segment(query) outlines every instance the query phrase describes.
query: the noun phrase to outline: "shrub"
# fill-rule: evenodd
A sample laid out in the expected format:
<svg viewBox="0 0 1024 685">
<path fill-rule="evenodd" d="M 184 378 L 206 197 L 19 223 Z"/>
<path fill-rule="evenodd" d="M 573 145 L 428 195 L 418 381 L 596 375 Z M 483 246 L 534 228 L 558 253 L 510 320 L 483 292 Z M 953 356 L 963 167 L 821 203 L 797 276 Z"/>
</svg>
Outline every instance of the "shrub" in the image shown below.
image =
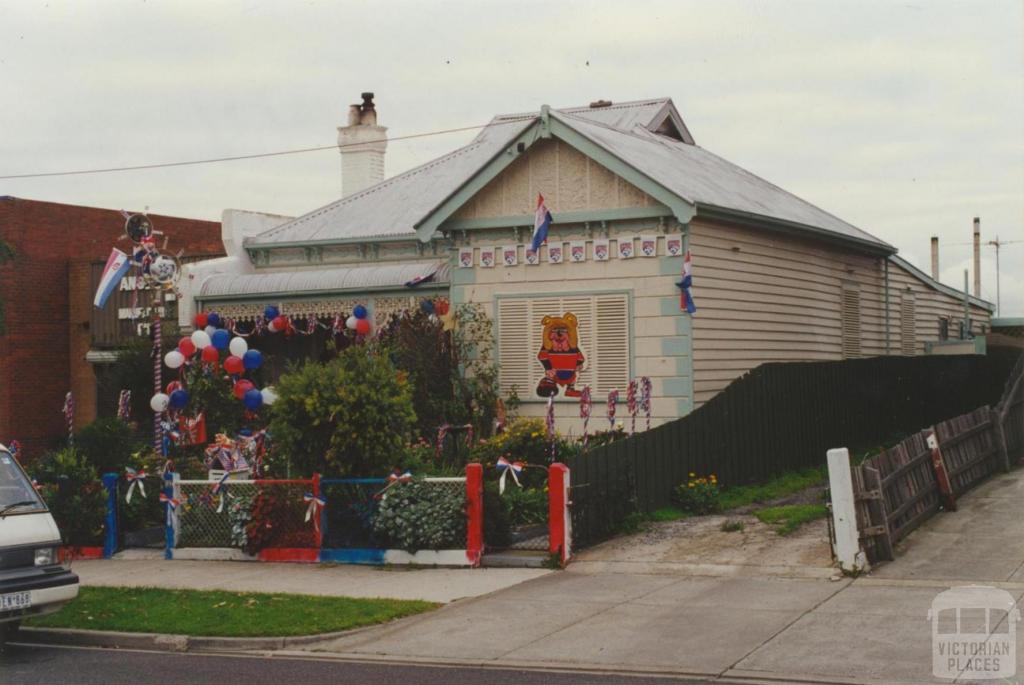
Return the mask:
<svg viewBox="0 0 1024 685">
<path fill-rule="evenodd" d="M 716 476 L 712 474 L 707 477 L 699 477 L 690 472 L 688 482 L 677 487 L 674 493 L 674 499 L 683 510 L 691 513 L 701 515 L 713 513 L 720 510 L 720 493 Z"/>
<path fill-rule="evenodd" d="M 534 465 L 548 465 L 551 460 L 551 444 L 548 440 L 545 422 L 541 419 L 520 418 L 512 422 L 505 431 L 489 439 L 480 441 L 472 451 L 472 460 L 488 465 L 493 465 L 499 457 L 504 456 L 511 461 L 520 461 Z M 547 480 L 546 470 L 527 468 L 519 478 L 524 481 L 524 485 L 539 485 Z M 556 434 L 555 443 L 555 454 L 564 457 L 571 449 L 570 444 L 561 436 Z"/>
<path fill-rule="evenodd" d="M 464 549 L 466 542 L 466 528 L 465 497 L 463 489 L 448 488 L 441 484 L 431 484 L 418 480 L 392 486 L 381 498 L 374 524 L 374 531 L 388 546 L 414 553 L 419 550 Z"/>
<path fill-rule="evenodd" d="M 86 426 L 75 435 L 75 447 L 100 475 L 112 472 L 122 474 L 126 465 L 135 467 L 132 461 L 135 453 L 145 448 L 146 441 L 135 428 L 116 418 L 99 418 Z"/>
<path fill-rule="evenodd" d="M 387 356 L 380 354 L 369 344 L 347 348 L 337 358 L 326 363 L 308 362 L 282 376 L 276 387 L 280 398 L 271 406 L 270 431 L 274 437 L 276 448 L 288 456 L 292 465 L 305 475 L 316 471 L 333 476 L 372 476 L 387 473 L 394 464 L 396 456 L 404 453 L 415 419 L 410 388 L 405 374 L 397 371 Z"/>
<path fill-rule="evenodd" d="M 95 469 L 81 453 L 74 448 L 69 447 L 45 455 L 33 465 L 32 475 L 41 485 L 41 493 L 59 528 L 65 544 L 80 546 L 103 544 L 106 507 L 106 492 Z"/>
<path fill-rule="evenodd" d="M 507 487 L 501 498 L 509 513 L 510 525 L 515 526 L 542 523 L 548 522 L 548 495 L 547 488 L 521 488 L 514 486 Z"/>
</svg>

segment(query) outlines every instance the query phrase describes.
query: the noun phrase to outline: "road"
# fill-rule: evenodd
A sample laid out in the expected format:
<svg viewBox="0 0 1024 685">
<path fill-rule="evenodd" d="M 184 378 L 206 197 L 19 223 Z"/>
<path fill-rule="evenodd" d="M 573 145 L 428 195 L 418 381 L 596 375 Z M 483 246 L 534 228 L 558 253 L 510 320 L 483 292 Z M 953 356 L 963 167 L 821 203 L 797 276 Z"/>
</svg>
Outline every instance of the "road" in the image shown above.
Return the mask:
<svg viewBox="0 0 1024 685">
<path fill-rule="evenodd" d="M 72 682 L 81 685 L 134 685 L 138 683 L 151 683 L 155 685 L 257 685 L 261 683 L 316 683 L 372 685 L 447 685 L 454 682 L 469 682 L 490 685 L 662 685 L 669 683 L 684 685 L 710 685 L 710 681 L 654 677 L 638 677 L 598 674 L 404 665 L 387 665 L 308 659 L 223 656 L 214 654 L 185 654 L 23 645 L 9 645 L 0 655 L 0 684 L 61 685 Z"/>
</svg>

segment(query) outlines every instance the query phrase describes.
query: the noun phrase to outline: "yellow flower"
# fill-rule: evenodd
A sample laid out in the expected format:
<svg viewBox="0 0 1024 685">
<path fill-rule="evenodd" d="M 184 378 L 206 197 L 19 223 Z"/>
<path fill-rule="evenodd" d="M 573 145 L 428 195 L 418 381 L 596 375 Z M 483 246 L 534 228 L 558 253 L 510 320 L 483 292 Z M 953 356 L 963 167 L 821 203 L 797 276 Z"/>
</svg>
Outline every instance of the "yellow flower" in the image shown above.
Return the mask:
<svg viewBox="0 0 1024 685">
<path fill-rule="evenodd" d="M 690 478 L 694 478 L 696 474 L 692 472 L 691 472 L 688 474 Z"/>
</svg>

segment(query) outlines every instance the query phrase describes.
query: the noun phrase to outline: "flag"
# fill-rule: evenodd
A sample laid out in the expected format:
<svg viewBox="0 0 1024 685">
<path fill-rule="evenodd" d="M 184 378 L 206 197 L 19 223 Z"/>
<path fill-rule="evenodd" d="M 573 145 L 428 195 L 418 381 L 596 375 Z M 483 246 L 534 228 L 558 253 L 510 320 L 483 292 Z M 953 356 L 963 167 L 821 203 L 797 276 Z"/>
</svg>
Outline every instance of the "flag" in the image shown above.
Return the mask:
<svg viewBox="0 0 1024 685">
<path fill-rule="evenodd" d="M 552 218 L 550 213 L 546 207 L 543 196 L 538 193 L 538 200 L 535 215 L 535 224 L 532 239 L 531 247 L 534 252 L 538 252 L 541 245 L 546 243 L 549 228 L 552 222 Z"/>
<path fill-rule="evenodd" d="M 94 305 L 98 308 L 103 308 L 108 298 L 131 267 L 131 263 L 127 254 L 117 248 L 113 248 L 104 268 L 94 299 Z"/>
<path fill-rule="evenodd" d="M 684 257 L 681 280 L 676 285 L 681 289 L 680 304 L 681 309 L 686 311 L 692 315 L 696 312 L 696 307 L 691 294 L 690 289 L 692 285 L 692 267 L 691 252 L 687 250 Z"/>
</svg>

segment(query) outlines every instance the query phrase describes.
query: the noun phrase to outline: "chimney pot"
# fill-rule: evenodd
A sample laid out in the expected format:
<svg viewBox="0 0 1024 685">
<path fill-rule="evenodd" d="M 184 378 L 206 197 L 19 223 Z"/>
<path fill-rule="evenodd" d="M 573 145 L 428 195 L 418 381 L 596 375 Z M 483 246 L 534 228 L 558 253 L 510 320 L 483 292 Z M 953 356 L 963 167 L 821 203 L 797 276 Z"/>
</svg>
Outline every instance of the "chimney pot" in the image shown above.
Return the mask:
<svg viewBox="0 0 1024 685">
<path fill-rule="evenodd" d="M 387 144 L 387 128 L 377 124 L 377 112 L 373 101 L 374 93 L 369 91 L 361 93 L 362 102 L 349 107 L 347 126 L 338 127 L 338 142 L 342 165 L 342 197 L 349 196 L 384 180 L 384 160 Z"/>
</svg>

